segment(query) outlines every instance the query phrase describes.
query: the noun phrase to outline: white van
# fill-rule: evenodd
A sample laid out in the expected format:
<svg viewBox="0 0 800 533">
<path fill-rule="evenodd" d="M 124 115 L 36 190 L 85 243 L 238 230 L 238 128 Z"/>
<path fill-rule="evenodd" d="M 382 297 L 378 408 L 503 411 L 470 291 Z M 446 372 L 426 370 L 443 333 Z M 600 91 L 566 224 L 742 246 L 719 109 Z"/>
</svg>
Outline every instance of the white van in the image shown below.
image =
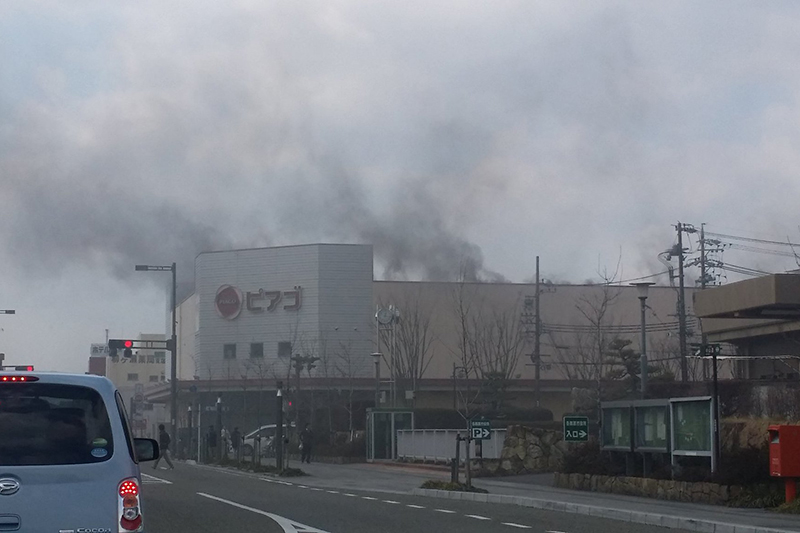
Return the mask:
<svg viewBox="0 0 800 533">
<path fill-rule="evenodd" d="M 0 531 L 90 531 L 100 533 L 144 532 L 144 519 L 139 462 L 158 459 L 158 443 L 151 439 L 133 439 L 121 396 L 111 381 L 100 376 L 0 371 Z"/>
</svg>

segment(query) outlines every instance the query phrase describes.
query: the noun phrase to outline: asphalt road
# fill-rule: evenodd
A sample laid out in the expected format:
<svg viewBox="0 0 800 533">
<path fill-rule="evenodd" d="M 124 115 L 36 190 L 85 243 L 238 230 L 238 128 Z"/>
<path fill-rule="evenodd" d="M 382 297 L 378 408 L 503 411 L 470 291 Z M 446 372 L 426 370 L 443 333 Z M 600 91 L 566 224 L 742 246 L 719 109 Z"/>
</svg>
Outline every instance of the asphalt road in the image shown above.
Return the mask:
<svg viewBox="0 0 800 533">
<path fill-rule="evenodd" d="M 377 492 L 314 486 L 314 477 L 275 480 L 271 477 L 178 464 L 176 470 L 153 470 L 149 465 L 143 465 L 143 492 L 146 532 L 151 533 L 247 532 L 270 533 L 405 533 L 413 532 L 506 533 L 525 531 L 532 533 L 674 533 L 678 530 L 627 523 L 572 514 L 543 511 L 510 505 L 464 502 Z"/>
</svg>

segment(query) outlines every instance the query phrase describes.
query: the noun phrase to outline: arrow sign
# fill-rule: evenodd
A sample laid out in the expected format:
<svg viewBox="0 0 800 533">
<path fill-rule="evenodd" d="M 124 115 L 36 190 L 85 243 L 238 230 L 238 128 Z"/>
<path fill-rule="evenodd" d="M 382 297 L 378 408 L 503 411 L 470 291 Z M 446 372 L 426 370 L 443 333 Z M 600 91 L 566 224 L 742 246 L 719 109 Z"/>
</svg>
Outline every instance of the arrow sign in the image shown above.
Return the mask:
<svg viewBox="0 0 800 533">
<path fill-rule="evenodd" d="M 565 442 L 587 442 L 589 434 L 588 430 L 589 426 L 589 421 L 587 416 L 564 416 L 563 421 L 563 433 Z"/>
<path fill-rule="evenodd" d="M 474 419 L 470 420 L 470 436 L 472 440 L 485 440 L 491 438 L 491 422 L 488 420 L 480 418 L 482 419 Z"/>
</svg>

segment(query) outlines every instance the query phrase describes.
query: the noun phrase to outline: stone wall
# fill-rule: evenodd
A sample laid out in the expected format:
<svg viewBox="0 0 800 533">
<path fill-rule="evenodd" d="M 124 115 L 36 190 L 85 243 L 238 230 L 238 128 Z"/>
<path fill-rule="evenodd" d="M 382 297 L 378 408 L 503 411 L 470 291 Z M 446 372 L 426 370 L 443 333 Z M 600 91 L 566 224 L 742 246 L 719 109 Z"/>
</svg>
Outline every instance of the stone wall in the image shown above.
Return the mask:
<svg viewBox="0 0 800 533">
<path fill-rule="evenodd" d="M 514 425 L 508 427 L 500 460 L 484 460 L 476 464 L 478 476 L 495 476 L 534 473 L 555 472 L 562 467 L 564 455 L 568 446 L 563 442 L 562 433 L 558 431 Z"/>
<path fill-rule="evenodd" d="M 714 483 L 698 482 L 686 482 L 645 478 L 580 474 L 554 473 L 554 486 L 561 488 L 646 497 L 668 500 L 722 505 L 729 502 L 741 494 L 745 489 L 739 486 L 718 485 Z"/>
</svg>

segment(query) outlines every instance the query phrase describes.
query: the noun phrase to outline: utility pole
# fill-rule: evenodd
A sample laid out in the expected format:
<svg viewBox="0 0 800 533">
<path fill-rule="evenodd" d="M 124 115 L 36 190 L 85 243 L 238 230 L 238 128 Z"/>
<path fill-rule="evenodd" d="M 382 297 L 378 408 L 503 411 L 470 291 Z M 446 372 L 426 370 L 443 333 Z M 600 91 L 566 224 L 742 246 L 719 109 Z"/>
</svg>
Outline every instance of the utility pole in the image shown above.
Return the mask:
<svg viewBox="0 0 800 533">
<path fill-rule="evenodd" d="M 686 331 L 685 289 L 684 278 L 684 251 L 682 237 L 685 228 L 681 222 L 677 222 L 678 246 L 679 285 L 678 302 L 679 336 L 681 375 L 681 381 L 686 382 L 688 378 Z"/>
<path fill-rule="evenodd" d="M 700 238 L 700 247 L 701 251 L 700 264 L 701 275 L 700 282 L 701 291 L 706 288 L 706 268 L 707 270 L 704 230 L 705 223 L 701 223 Z M 705 355 L 706 351 L 707 339 L 706 335 L 702 330 L 702 325 L 701 327 L 701 354 Z M 706 358 L 701 359 L 703 366 L 703 378 L 706 382 L 708 378 L 708 372 Z M 716 377 L 716 368 L 713 369 Z M 716 362 L 714 362 L 715 367 L 716 367 Z"/>
<path fill-rule="evenodd" d="M 535 311 L 534 353 L 535 375 L 535 402 L 537 407 L 540 407 L 541 387 L 540 381 L 541 375 L 541 364 L 540 341 L 541 330 L 540 309 L 540 280 L 539 257 L 537 254 L 536 258 Z"/>
</svg>

